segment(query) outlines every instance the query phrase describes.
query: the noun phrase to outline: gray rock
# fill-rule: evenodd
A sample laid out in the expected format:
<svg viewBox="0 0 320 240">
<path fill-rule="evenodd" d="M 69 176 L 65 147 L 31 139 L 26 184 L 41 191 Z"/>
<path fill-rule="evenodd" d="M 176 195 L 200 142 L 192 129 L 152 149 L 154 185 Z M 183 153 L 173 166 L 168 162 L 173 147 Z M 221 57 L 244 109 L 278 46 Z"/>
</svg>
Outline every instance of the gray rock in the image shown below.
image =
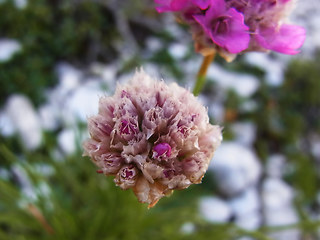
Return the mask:
<svg viewBox="0 0 320 240">
<path fill-rule="evenodd" d="M 58 128 L 59 124 L 59 112 L 57 108 L 54 105 L 50 104 L 45 104 L 41 106 L 40 106 L 38 110 L 39 115 L 41 123 L 43 129 L 48 130 L 54 130 Z"/>
<path fill-rule="evenodd" d="M 20 9 L 24 9 L 27 5 L 28 1 L 26 0 L 14 0 L 16 7 Z"/>
<path fill-rule="evenodd" d="M 265 180 L 262 186 L 262 195 L 264 211 L 264 221 L 266 226 L 283 226 L 293 224 L 299 221 L 298 217 L 296 213 L 292 202 L 294 194 L 290 186 L 288 185 L 280 179 L 276 178 L 270 178 Z M 300 239 L 300 234 L 299 230 L 295 229 L 290 229 L 277 232 L 270 234 L 270 237 L 277 240 L 285 240 L 289 239 L 292 240 L 296 240 Z"/>
<path fill-rule="evenodd" d="M 259 228 L 261 226 L 262 222 L 262 216 L 260 212 L 258 211 L 254 211 L 247 214 L 240 216 L 237 217 L 235 221 L 236 224 L 240 227 L 247 230 L 255 230 Z"/>
<path fill-rule="evenodd" d="M 146 39 L 146 46 L 149 51 L 153 53 L 154 53 L 161 50 L 163 47 L 163 42 L 158 38 L 154 37 L 150 37 Z"/>
<path fill-rule="evenodd" d="M 75 131 L 71 129 L 64 129 L 58 136 L 58 145 L 62 151 L 65 155 L 70 155 L 74 153 L 76 149 L 76 138 Z"/>
<path fill-rule="evenodd" d="M 247 188 L 244 192 L 228 201 L 229 205 L 231 208 L 236 217 L 243 218 L 244 218 L 248 215 L 258 212 L 260 210 L 261 206 L 259 195 L 257 189 L 253 187 Z"/>
<path fill-rule="evenodd" d="M 224 121 L 225 109 L 222 103 L 216 102 L 212 102 L 209 107 L 208 110 L 209 115 L 214 118 L 215 122 L 220 123 L 222 123 Z"/>
<path fill-rule="evenodd" d="M 33 107 L 29 99 L 24 96 L 20 95 L 12 95 L 8 100 L 5 109 L 8 116 L 11 122 L 21 138 L 22 142 L 27 149 L 35 149 L 41 144 L 42 140 L 42 132 L 41 125 L 38 114 Z"/>
<path fill-rule="evenodd" d="M 233 133 L 235 134 L 235 140 L 247 146 L 251 147 L 256 139 L 256 135 L 257 125 L 252 122 L 238 122 L 234 124 L 233 124 L 231 128 Z"/>
<path fill-rule="evenodd" d="M 70 64 L 68 63 L 62 62 L 58 64 L 57 63 L 56 71 L 58 75 L 59 83 L 59 84 L 56 88 L 59 92 L 61 94 L 66 94 L 71 91 L 75 89 L 79 86 L 82 76 L 82 72 Z"/>
<path fill-rule="evenodd" d="M 266 173 L 269 177 L 280 178 L 283 176 L 285 169 L 286 162 L 286 158 L 284 155 L 278 154 L 273 154 L 275 155 L 271 155 L 267 160 L 266 169 Z"/>
<path fill-rule="evenodd" d="M 12 56 L 16 53 L 22 49 L 21 44 L 17 41 L 13 39 L 0 39 L 0 62 L 5 62 L 11 59 Z"/>
<path fill-rule="evenodd" d="M 230 218 L 232 213 L 230 208 L 226 202 L 216 197 L 204 197 L 200 199 L 199 205 L 199 209 L 200 213 L 203 217 L 205 219 L 210 222 L 215 223 L 222 223 L 227 222 Z"/>
<path fill-rule="evenodd" d="M 208 79 L 213 79 L 218 85 L 222 90 L 232 89 L 233 90 L 239 95 L 243 97 L 249 97 L 256 92 L 260 84 L 258 79 L 254 76 L 253 75 L 237 73 L 224 70 L 224 69 L 216 64 L 212 64 L 209 68 L 207 73 Z"/>
<path fill-rule="evenodd" d="M 267 82 L 270 86 L 278 86 L 282 84 L 284 80 L 284 76 L 283 71 L 284 73 L 285 66 L 284 62 L 278 59 L 273 58 L 272 59 L 270 55 L 263 53 L 252 52 L 245 55 L 245 58 L 248 63 L 261 69 L 265 71 L 265 78 Z"/>
<path fill-rule="evenodd" d="M 217 184 L 221 192 L 230 197 L 234 196 L 240 193 L 250 186 L 254 186 L 258 181 L 261 174 L 261 166 L 258 159 L 253 150 L 238 143 L 234 142 L 223 142 L 216 152 L 209 166 L 209 170 L 213 172 Z"/>
<path fill-rule="evenodd" d="M 195 225 L 191 222 L 188 222 L 184 223 L 181 227 L 181 229 L 180 229 L 182 233 L 186 234 L 190 234 L 194 233 L 196 229 Z"/>
<path fill-rule="evenodd" d="M 63 118 L 64 122 L 68 125 L 72 125 L 79 121 L 86 122 L 87 117 L 97 114 L 98 112 L 99 101 L 100 97 L 104 96 L 105 92 L 101 88 L 100 81 L 96 79 L 92 79 L 83 84 L 70 94 L 70 95 L 62 106 L 63 108 Z"/>
<path fill-rule="evenodd" d="M 292 200 L 294 195 L 292 188 L 290 186 L 280 179 L 276 178 L 268 178 L 263 182 L 262 189 L 262 197 L 264 208 L 268 209 L 269 210 L 273 209 L 276 210 L 281 209 L 292 204 Z"/>
<path fill-rule="evenodd" d="M 184 44 L 178 43 L 174 43 L 169 46 L 168 50 L 170 54 L 174 59 L 179 60 L 186 56 L 188 51 L 188 47 Z"/>
<path fill-rule="evenodd" d="M 114 85 L 116 80 L 117 67 L 116 64 L 104 65 L 106 64 L 98 63 L 97 62 L 90 65 L 90 71 L 94 74 L 98 75 L 102 80 L 103 82 L 107 83 L 108 86 Z"/>
<path fill-rule="evenodd" d="M 1 111 L 0 114 L 0 134 L 4 136 L 12 136 L 15 132 L 14 126 L 8 115 L 5 111 Z"/>
</svg>

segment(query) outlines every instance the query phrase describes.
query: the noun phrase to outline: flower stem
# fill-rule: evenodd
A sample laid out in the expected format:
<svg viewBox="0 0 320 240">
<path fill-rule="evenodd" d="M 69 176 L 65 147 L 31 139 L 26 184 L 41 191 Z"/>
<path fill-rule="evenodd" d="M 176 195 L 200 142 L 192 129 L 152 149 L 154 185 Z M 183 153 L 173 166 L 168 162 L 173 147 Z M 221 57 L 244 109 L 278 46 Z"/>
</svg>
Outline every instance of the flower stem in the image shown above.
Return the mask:
<svg viewBox="0 0 320 240">
<path fill-rule="evenodd" d="M 212 53 L 212 54 L 205 56 L 203 60 L 202 64 L 199 71 L 197 75 L 197 79 L 193 90 L 193 94 L 196 96 L 198 96 L 202 89 L 205 83 L 207 71 L 211 63 L 214 59 L 215 55 L 215 53 Z"/>
</svg>

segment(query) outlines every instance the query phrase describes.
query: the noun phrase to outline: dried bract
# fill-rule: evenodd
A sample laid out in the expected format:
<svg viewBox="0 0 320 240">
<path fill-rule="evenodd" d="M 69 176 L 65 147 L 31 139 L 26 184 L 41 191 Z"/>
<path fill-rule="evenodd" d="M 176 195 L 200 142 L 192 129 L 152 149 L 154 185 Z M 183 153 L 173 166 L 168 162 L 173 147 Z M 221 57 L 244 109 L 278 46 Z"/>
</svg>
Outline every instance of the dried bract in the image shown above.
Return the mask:
<svg viewBox="0 0 320 240">
<path fill-rule="evenodd" d="M 159 199 L 177 189 L 184 189 L 194 183 L 200 183 L 207 169 L 214 152 L 222 140 L 221 129 L 218 125 L 210 125 L 206 109 L 190 92 L 173 83 L 168 86 L 162 81 L 157 81 L 148 76 L 142 70 L 137 72 L 129 84 L 118 85 L 114 96 L 101 98 L 99 105 L 99 114 L 88 119 L 88 127 L 91 138 L 84 142 L 84 155 L 89 156 L 99 168 L 98 172 L 113 176 L 115 184 L 124 189 L 132 188 L 139 201 L 153 206 Z"/>
</svg>

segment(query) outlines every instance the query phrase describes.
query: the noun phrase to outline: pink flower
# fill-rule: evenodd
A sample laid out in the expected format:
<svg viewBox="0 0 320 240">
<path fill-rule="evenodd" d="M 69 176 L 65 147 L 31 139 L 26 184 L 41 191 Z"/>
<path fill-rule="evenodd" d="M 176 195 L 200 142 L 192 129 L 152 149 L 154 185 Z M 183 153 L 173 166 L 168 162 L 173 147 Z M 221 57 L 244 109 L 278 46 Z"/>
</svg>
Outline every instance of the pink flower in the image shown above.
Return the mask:
<svg viewBox="0 0 320 240">
<path fill-rule="evenodd" d="M 155 0 L 155 4 L 156 2 L 158 5 L 156 8 L 158 12 L 171 12 L 169 11 L 175 12 L 192 8 L 197 8 L 204 9 L 208 8 L 210 0 Z"/>
<path fill-rule="evenodd" d="M 291 54 L 291 55 L 299 53 L 299 49 L 302 45 L 305 39 L 306 34 L 305 29 L 299 26 L 284 24 L 278 29 L 270 28 L 261 29 L 255 37 L 256 41 L 264 48 L 286 54 Z"/>
<path fill-rule="evenodd" d="M 195 50 L 205 55 L 209 55 L 213 53 L 217 52 L 227 60 L 233 60 L 238 53 L 253 51 L 264 51 L 271 50 L 286 54 L 295 54 L 299 52 L 299 48 L 303 45 L 305 38 L 305 30 L 301 27 L 282 23 L 292 8 L 294 1 L 290 0 L 192 0 L 156 0 L 158 12 L 169 11 L 174 12 L 181 21 L 190 25 L 191 32 L 195 43 Z"/>
<path fill-rule="evenodd" d="M 215 44 L 225 49 L 231 53 L 238 53 L 244 50 L 249 46 L 250 36 L 248 31 L 249 29 L 244 23 L 244 18 L 242 14 L 238 12 L 233 8 L 226 9 L 226 5 L 224 0 L 212 0 L 211 2 L 212 6 L 206 11 L 205 15 L 195 15 L 194 17 L 196 20 L 203 28 L 205 32 L 212 40 Z"/>
<path fill-rule="evenodd" d="M 89 156 L 96 165 L 101 169 L 96 172 L 114 176 L 114 183 L 123 189 L 132 188 L 139 201 L 153 206 L 159 199 L 176 189 L 184 189 L 194 183 L 200 183 L 216 148 L 220 145 L 222 138 L 220 126 L 209 124 L 207 111 L 190 92 L 173 83 L 168 86 L 162 81 L 157 81 L 151 78 L 142 71 L 136 73 L 130 83 L 125 85 L 118 85 L 114 96 L 101 98 L 99 105 L 99 114 L 88 119 L 88 127 L 91 137 L 83 143 L 85 157 Z"/>
</svg>

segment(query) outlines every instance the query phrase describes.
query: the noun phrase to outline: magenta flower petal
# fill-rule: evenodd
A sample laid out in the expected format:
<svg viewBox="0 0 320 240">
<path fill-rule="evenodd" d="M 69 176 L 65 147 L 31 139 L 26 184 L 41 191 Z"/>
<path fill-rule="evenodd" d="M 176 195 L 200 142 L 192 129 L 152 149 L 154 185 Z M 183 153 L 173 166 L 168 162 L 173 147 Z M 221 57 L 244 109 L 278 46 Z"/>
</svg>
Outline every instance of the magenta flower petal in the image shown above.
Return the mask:
<svg viewBox="0 0 320 240">
<path fill-rule="evenodd" d="M 305 29 L 302 27 L 294 25 L 283 24 L 280 28 L 279 31 L 275 31 L 275 30 L 271 28 L 260 30 L 256 38 L 260 45 L 267 49 L 290 55 L 296 54 L 300 52 L 298 49 L 303 45 L 306 35 Z"/>
<path fill-rule="evenodd" d="M 248 32 L 249 28 L 244 24 L 244 19 L 243 15 L 232 8 L 228 10 L 226 8 L 226 3 L 222 0 L 212 0 L 213 7 L 208 10 L 204 16 L 200 15 L 195 15 L 194 18 L 203 28 L 205 33 L 211 38 L 214 43 L 232 53 L 238 53 L 244 50 L 249 46 L 250 36 Z"/>
<path fill-rule="evenodd" d="M 205 9 L 209 7 L 209 4 L 210 0 L 154 0 L 157 5 L 156 10 L 159 12 L 177 12 L 179 11 L 197 7 L 201 9 Z"/>
</svg>

